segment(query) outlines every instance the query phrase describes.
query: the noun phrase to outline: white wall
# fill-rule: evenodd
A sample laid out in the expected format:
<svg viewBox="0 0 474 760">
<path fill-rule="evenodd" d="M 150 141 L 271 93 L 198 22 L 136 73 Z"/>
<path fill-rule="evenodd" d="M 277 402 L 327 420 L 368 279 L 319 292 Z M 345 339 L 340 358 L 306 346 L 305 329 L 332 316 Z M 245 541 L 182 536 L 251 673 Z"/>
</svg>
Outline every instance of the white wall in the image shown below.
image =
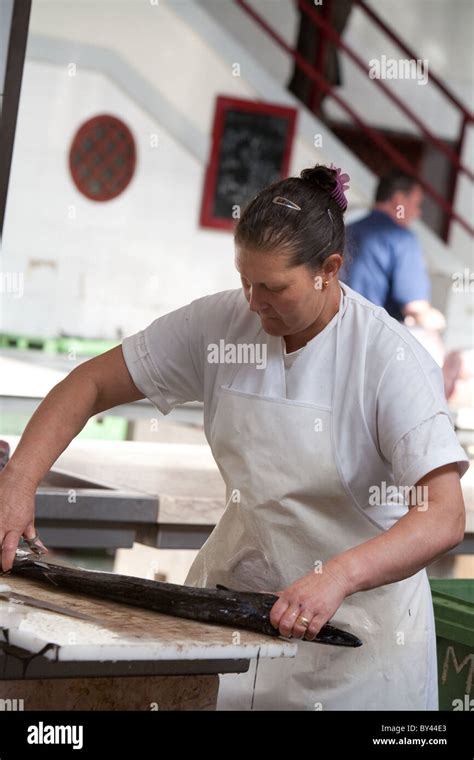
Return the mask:
<svg viewBox="0 0 474 760">
<path fill-rule="evenodd" d="M 468 0 L 378 0 L 371 4 L 377 14 L 398 34 L 420 59 L 428 61 L 428 70 L 441 78 L 468 109 L 472 109 L 474 101 L 473 96 L 474 74 L 472 60 L 472 30 L 474 23 L 474 4 Z M 415 112 L 430 128 L 436 135 L 449 139 L 456 139 L 458 135 L 459 121 L 456 110 L 429 80 L 427 85 L 418 85 L 416 81 L 399 79 L 385 81 Z M 342 96 L 351 100 L 364 111 L 374 125 L 418 133 L 418 128 L 382 94 L 378 95 L 372 82 L 355 68 L 343 54 L 342 59 L 344 83 L 339 90 Z M 344 39 L 362 58 L 367 65 L 371 59 L 380 59 L 382 55 L 395 59 L 406 58 L 405 54 L 380 31 L 374 25 L 362 11 L 356 8 L 351 15 Z M 345 118 L 334 106 L 333 114 Z"/>
<path fill-rule="evenodd" d="M 232 237 L 229 233 L 199 229 L 198 217 L 216 95 L 225 94 L 296 105 L 294 98 L 280 87 L 273 71 L 264 73 L 238 42 L 234 46 L 221 27 L 195 12 L 197 5 L 186 0 L 160 0 L 158 5 L 140 0 L 81 0 L 77 2 L 33 0 L 33 5 L 3 243 L 3 270 L 25 273 L 25 297 L 8 299 L 8 310 L 2 309 L 2 330 L 51 335 L 58 332 L 113 338 L 139 329 L 155 317 L 204 294 L 239 285 L 233 265 Z M 78 193 L 68 173 L 67 156 L 73 134 L 85 120 L 100 113 L 111 113 L 125 120 L 137 142 L 138 162 L 135 177 L 122 195 L 107 203 L 94 203 Z M 324 152 L 313 148 L 314 133 L 323 128 L 301 109 L 291 168 L 292 174 L 317 161 L 337 159 L 352 174 L 351 201 L 354 207 L 367 205 L 373 189 L 373 177 L 329 134 L 324 134 Z M 451 257 L 427 231 L 421 230 L 432 268 L 450 271 Z M 288 9 L 295 16 L 292 4 L 275 0 L 274 13 L 281 30 L 289 33 Z M 232 75 L 232 63 L 241 62 L 242 76 Z M 150 138 L 158 134 L 158 148 L 150 148 Z M 75 76 L 70 76 L 70 63 L 76 66 Z M 231 8 L 226 0 L 219 7 Z"/>
<path fill-rule="evenodd" d="M 242 77 L 232 76 L 232 67 L 212 51 L 191 28 L 173 13 L 173 3 L 155 6 L 135 0 L 127 2 L 54 2 L 34 0 L 14 154 L 3 246 L 4 269 L 25 273 L 25 297 L 10 299 L 2 314 L 2 330 L 51 335 L 61 331 L 80 335 L 114 337 L 137 330 L 153 318 L 206 293 L 240 285 L 233 264 L 232 236 L 228 233 L 198 228 L 198 218 L 216 94 L 223 94 L 254 98 L 257 91 Z M 138 154 L 137 174 L 125 192 L 112 202 L 96 203 L 79 194 L 71 180 L 66 162 L 70 144 L 77 127 L 90 117 L 106 111 L 124 119 L 136 138 Z M 317 154 L 305 140 L 297 139 L 293 153 L 292 172 L 316 162 Z M 94 70 L 100 51 L 107 76 Z M 158 148 L 150 148 L 150 137 L 158 133 Z M 163 119 L 158 120 L 155 100 L 160 102 Z M 70 77 L 70 64 L 76 65 L 76 74 Z M 181 138 L 178 143 L 173 134 L 181 129 Z M 48 55 L 55 60 L 54 65 L 46 62 Z"/>
<path fill-rule="evenodd" d="M 4 269 L 25 271 L 25 298 L 9 298 L 8 313 L 3 312 L 3 329 L 29 333 L 50 334 L 62 331 L 89 336 L 116 337 L 117 331 L 131 333 L 162 313 L 206 293 L 239 285 L 233 269 L 231 235 L 216 231 L 200 230 L 197 224 L 203 179 L 203 164 L 171 136 L 144 108 L 138 107 L 132 93 L 126 92 L 108 77 L 87 68 L 88 62 L 78 51 L 83 42 L 114 50 L 167 98 L 204 135 L 210 124 L 215 89 L 242 95 L 250 94 L 197 39 L 191 30 L 178 22 L 168 8 L 139 2 L 68 3 L 33 0 L 30 35 L 47 34 L 61 41 L 63 59 L 55 66 L 33 60 L 27 54 L 14 155 L 3 248 Z M 124 119 L 133 132 L 137 144 L 138 160 L 135 177 L 124 193 L 110 202 L 98 203 L 86 199 L 76 189 L 69 175 L 67 156 L 71 140 L 80 123 L 104 111 Z M 215 86 L 201 98 L 198 85 L 208 79 L 211 71 Z M 69 76 L 67 65 L 79 61 L 76 76 Z M 158 148 L 150 148 L 150 137 L 158 133 Z M 177 66 L 180 51 L 187 51 L 187 57 Z"/>
</svg>

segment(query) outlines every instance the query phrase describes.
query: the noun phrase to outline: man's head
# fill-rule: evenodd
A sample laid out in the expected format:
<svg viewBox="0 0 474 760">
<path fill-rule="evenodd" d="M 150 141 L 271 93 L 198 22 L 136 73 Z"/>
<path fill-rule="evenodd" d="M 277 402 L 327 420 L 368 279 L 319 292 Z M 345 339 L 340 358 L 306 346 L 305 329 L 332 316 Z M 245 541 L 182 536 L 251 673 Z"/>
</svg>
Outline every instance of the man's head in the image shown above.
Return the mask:
<svg viewBox="0 0 474 760">
<path fill-rule="evenodd" d="M 423 191 L 421 187 L 413 177 L 398 170 L 393 170 L 381 178 L 378 185 L 375 198 L 375 207 L 389 214 L 396 222 L 402 226 L 409 226 L 411 222 L 421 216 L 421 205 L 423 197 Z"/>
</svg>

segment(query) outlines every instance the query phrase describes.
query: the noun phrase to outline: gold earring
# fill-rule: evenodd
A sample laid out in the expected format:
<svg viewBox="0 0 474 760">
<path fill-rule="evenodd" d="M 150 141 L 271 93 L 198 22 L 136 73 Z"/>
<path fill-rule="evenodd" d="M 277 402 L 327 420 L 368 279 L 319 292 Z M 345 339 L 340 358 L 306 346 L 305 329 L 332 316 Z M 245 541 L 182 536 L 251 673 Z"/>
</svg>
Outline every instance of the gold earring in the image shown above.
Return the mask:
<svg viewBox="0 0 474 760">
<path fill-rule="evenodd" d="M 324 286 L 326 289 L 327 285 L 328 287 L 329 281 L 325 280 L 327 281 L 324 281 Z"/>
</svg>

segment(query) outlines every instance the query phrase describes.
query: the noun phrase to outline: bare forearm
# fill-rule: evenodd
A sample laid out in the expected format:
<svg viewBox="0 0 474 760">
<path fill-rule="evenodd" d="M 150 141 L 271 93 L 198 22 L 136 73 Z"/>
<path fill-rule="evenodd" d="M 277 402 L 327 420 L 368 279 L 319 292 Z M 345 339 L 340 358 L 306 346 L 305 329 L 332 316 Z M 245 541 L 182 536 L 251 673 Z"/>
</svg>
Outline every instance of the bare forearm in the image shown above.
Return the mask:
<svg viewBox="0 0 474 760">
<path fill-rule="evenodd" d="M 446 325 L 445 319 L 442 313 L 438 310 L 432 307 L 428 301 L 420 300 L 405 304 L 402 308 L 402 312 L 405 318 L 405 325 L 409 327 L 418 326 L 427 330 L 440 331 L 445 329 Z"/>
<path fill-rule="evenodd" d="M 431 504 L 427 511 L 418 511 L 417 507 L 413 508 L 391 528 L 384 533 L 335 557 L 330 563 L 340 570 L 346 579 L 350 594 L 402 580 L 409 577 L 428 565 L 461 541 L 464 528 L 464 507 L 442 516 L 442 506 Z"/>
<path fill-rule="evenodd" d="M 76 435 L 81 431 L 90 417 L 94 414 L 98 395 L 97 387 L 91 378 L 74 370 L 49 392 L 31 418 L 12 457 L 5 470 L 14 474 L 16 478 L 30 482 L 35 487 Z"/>
<path fill-rule="evenodd" d="M 429 301 L 425 300 L 416 300 L 405 304 L 401 310 L 404 316 L 412 315 L 415 316 L 428 311 L 431 307 Z"/>
</svg>

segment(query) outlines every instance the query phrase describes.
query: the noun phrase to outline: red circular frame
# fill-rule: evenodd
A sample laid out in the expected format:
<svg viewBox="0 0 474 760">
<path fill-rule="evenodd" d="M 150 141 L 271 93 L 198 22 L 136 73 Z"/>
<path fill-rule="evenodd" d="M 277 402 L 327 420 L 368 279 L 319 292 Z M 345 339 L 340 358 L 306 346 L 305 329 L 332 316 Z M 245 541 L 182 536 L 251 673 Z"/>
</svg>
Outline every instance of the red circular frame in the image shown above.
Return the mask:
<svg viewBox="0 0 474 760">
<path fill-rule="evenodd" d="M 135 141 L 129 128 L 118 118 L 105 114 L 90 119 L 81 126 L 74 137 L 69 153 L 69 166 L 73 180 L 78 190 L 89 199 L 96 201 L 108 201 L 118 196 L 129 184 L 135 171 L 136 159 Z"/>
</svg>

